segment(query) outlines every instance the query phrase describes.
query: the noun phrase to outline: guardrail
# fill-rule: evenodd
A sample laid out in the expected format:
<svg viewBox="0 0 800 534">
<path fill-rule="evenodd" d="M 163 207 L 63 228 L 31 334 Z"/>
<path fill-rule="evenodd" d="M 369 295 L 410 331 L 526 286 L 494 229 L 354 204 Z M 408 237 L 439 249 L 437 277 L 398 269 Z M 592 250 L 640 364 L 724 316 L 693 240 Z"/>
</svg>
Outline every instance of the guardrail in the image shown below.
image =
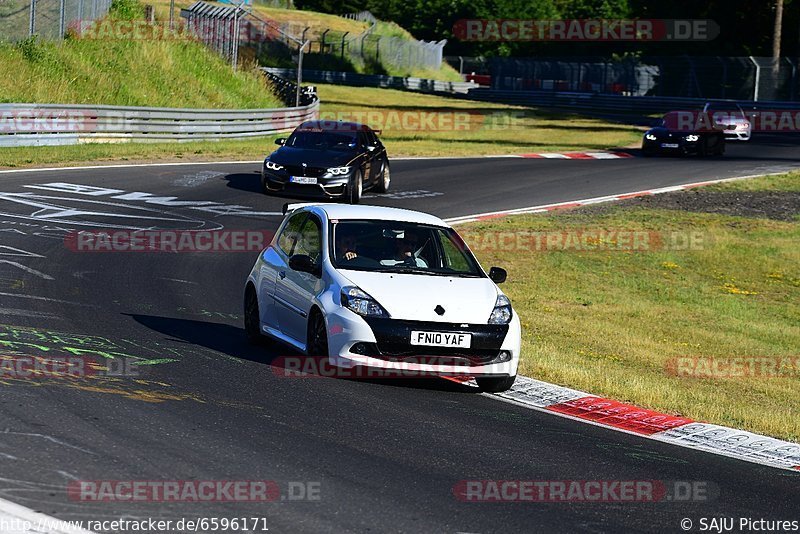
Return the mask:
<svg viewBox="0 0 800 534">
<path fill-rule="evenodd" d="M 391 88 L 423 92 L 436 93 L 466 94 L 470 90 L 480 86 L 472 82 L 450 82 L 409 77 L 407 78 L 382 75 L 369 75 L 347 72 L 311 70 L 303 69 L 303 80 L 318 83 L 326 83 L 367 87 Z M 285 78 L 292 78 L 296 76 L 296 70 L 266 67 L 261 70 Z"/>
<path fill-rule="evenodd" d="M 526 106 L 564 109 L 582 111 L 652 114 L 664 113 L 669 111 L 699 109 L 710 100 L 719 101 L 719 99 L 672 97 L 629 96 L 572 92 L 498 90 L 481 88 L 477 88 L 469 91 L 465 98 L 489 102 L 498 102 Z M 800 102 L 778 102 L 727 100 L 740 104 L 745 111 L 774 110 L 800 110 Z"/>
<path fill-rule="evenodd" d="M 315 99 L 306 106 L 271 109 L 224 110 L 70 105 L 44 104 L 0 104 L 0 147 L 12 147 L 73 144 L 96 142 L 149 142 L 211 140 L 257 137 L 290 131 L 303 122 L 319 117 L 319 102 Z"/>
</svg>

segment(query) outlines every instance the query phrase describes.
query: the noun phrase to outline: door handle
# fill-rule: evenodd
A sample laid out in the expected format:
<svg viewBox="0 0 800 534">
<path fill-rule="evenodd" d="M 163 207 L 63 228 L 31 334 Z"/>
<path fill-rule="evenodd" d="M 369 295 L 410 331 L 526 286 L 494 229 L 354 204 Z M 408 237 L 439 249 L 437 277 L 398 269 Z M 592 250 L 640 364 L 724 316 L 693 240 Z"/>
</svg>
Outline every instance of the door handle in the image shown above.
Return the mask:
<svg viewBox="0 0 800 534">
<path fill-rule="evenodd" d="M 280 279 L 285 279 L 286 275 L 286 272 L 284 271 L 280 271 L 279 274 Z"/>
</svg>

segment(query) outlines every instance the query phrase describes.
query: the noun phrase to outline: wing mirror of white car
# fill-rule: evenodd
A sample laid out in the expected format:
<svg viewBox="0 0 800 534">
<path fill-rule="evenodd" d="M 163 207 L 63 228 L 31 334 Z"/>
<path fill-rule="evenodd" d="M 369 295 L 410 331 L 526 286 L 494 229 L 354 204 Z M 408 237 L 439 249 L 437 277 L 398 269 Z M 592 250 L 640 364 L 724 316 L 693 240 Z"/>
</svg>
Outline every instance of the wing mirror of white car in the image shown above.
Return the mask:
<svg viewBox="0 0 800 534">
<path fill-rule="evenodd" d="M 321 270 L 315 263 L 310 256 L 302 254 L 291 255 L 288 262 L 290 270 L 291 269 L 298 272 L 305 272 L 319 277 Z"/>
<path fill-rule="evenodd" d="M 287 138 L 278 138 L 275 140 L 275 144 L 278 145 L 282 146 L 285 145 L 286 139 Z"/>
<path fill-rule="evenodd" d="M 500 284 L 506 281 L 507 277 L 507 272 L 505 269 L 498 267 L 491 267 L 491 268 L 488 274 L 489 278 L 496 284 Z"/>
</svg>

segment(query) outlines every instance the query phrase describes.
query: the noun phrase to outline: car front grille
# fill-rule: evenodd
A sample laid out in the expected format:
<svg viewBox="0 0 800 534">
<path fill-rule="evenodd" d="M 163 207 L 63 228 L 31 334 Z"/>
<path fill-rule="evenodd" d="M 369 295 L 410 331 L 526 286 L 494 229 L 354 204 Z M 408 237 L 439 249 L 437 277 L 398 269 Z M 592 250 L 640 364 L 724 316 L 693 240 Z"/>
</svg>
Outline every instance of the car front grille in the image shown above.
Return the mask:
<svg viewBox="0 0 800 534">
<path fill-rule="evenodd" d="M 323 176 L 327 170 L 326 168 L 307 166 L 309 167 L 303 167 L 299 165 L 287 165 L 284 166 L 287 173 L 292 176 L 319 177 Z"/>
</svg>

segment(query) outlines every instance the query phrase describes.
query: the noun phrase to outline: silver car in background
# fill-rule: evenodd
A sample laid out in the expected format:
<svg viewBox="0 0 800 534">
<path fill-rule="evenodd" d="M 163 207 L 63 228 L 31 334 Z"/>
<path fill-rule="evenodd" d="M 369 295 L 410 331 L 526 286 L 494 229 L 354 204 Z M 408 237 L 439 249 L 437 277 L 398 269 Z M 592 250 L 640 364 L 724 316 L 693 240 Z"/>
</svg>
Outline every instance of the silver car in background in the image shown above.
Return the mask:
<svg viewBox="0 0 800 534">
<path fill-rule="evenodd" d="M 734 102 L 718 101 L 712 101 L 705 104 L 703 112 L 709 115 L 716 123 L 727 125 L 724 129 L 725 139 L 735 141 L 750 141 L 752 134 L 752 124 L 741 106 Z"/>
</svg>

